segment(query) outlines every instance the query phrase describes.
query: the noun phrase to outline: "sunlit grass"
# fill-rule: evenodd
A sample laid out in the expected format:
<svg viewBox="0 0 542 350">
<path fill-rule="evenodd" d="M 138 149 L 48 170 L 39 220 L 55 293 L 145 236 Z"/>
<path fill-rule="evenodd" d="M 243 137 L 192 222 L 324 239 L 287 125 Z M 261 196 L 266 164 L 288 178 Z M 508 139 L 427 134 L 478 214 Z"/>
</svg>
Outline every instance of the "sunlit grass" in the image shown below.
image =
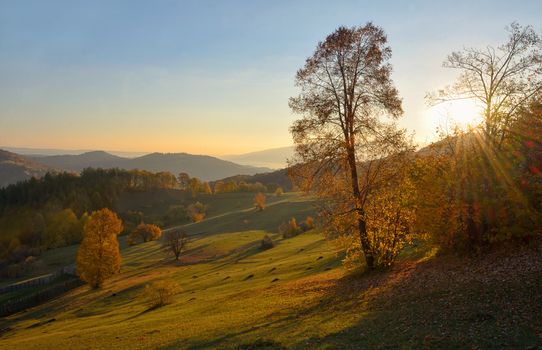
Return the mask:
<svg viewBox="0 0 542 350">
<path fill-rule="evenodd" d="M 190 247 L 179 264 L 165 257 L 157 241 L 124 248 L 122 273 L 110 279 L 101 290 L 93 290 L 83 286 L 43 305 L 0 320 L 0 329 L 10 328 L 0 339 L 0 349 L 71 349 L 90 348 L 140 349 L 231 348 L 266 341 L 268 345 L 282 345 L 295 349 L 397 348 L 489 348 L 495 344 L 517 344 L 520 349 L 537 343 L 532 308 L 541 309 L 536 302 L 542 279 L 537 265 L 524 274 L 518 266 L 523 260 L 510 265 L 515 274 L 506 272 L 510 261 L 501 263 L 501 259 L 466 261 L 467 257 L 437 256 L 438 250 L 423 241 L 416 241 L 402 252 L 394 267 L 363 274 L 349 272 L 341 267 L 341 257 L 318 231 L 310 231 L 286 240 L 276 232 L 253 228 L 248 230 L 230 231 L 238 221 L 251 214 L 270 226 L 278 216 L 305 215 L 305 211 L 292 212 L 292 203 L 285 202 L 268 211 L 234 211 L 221 222 L 200 222 L 189 229 L 194 232 L 205 232 L 193 237 Z M 151 310 L 141 295 L 146 285 L 158 279 L 172 279 L 183 288 L 170 305 Z M 258 247 L 264 234 L 270 235 L 276 243 L 276 247 L 263 251 Z M 528 255 L 520 259 L 531 262 L 537 260 Z"/>
</svg>

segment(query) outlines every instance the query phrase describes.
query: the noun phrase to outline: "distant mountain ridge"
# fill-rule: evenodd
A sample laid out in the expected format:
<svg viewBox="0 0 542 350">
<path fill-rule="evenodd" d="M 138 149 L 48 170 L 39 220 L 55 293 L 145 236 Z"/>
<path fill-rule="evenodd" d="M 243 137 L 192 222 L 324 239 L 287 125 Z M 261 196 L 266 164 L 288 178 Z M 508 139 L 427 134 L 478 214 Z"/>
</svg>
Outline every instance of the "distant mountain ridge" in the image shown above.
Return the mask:
<svg viewBox="0 0 542 350">
<path fill-rule="evenodd" d="M 192 176 L 208 181 L 241 174 L 248 175 L 270 171 L 270 168 L 248 166 L 238 164 L 228 161 L 205 155 L 194 155 L 186 153 L 152 153 L 138 157 L 132 158 L 127 158 L 114 155 L 104 151 L 92 151 L 76 155 L 33 156 L 29 158 L 55 169 L 78 172 L 88 167 L 99 168 L 118 168 L 130 170 L 137 169 L 154 172 L 167 171 L 177 174 L 181 172 L 185 172 Z"/>
<path fill-rule="evenodd" d="M 68 155 L 78 155 L 80 154 L 94 151 L 95 150 L 83 149 L 66 149 L 44 148 L 13 147 L 0 145 L 0 149 L 4 149 L 5 150 L 25 157 L 30 156 L 45 156 Z M 119 156 L 131 158 L 144 155 L 149 152 L 122 151 L 104 150 L 108 153 Z"/>
<path fill-rule="evenodd" d="M 117 167 L 113 164 L 117 162 L 122 162 L 125 158 L 113 155 L 103 151 L 91 151 L 76 155 L 67 154 L 65 155 L 39 156 L 27 156 L 32 160 L 40 162 L 52 168 L 59 170 L 75 171 L 77 172 L 89 167 L 98 168 L 96 167 L 107 168 Z"/>
</svg>

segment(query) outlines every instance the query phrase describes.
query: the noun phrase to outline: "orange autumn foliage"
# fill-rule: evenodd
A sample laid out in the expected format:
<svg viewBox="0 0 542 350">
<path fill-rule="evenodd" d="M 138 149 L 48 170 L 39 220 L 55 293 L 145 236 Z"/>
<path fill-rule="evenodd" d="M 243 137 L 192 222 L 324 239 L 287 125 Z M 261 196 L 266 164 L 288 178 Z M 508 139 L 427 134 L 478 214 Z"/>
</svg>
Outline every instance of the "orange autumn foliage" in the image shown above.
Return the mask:
<svg viewBox="0 0 542 350">
<path fill-rule="evenodd" d="M 122 231 L 123 227 L 122 222 L 115 213 L 105 208 L 94 212 L 89 218 L 84 228 L 84 236 L 81 244 L 79 248 L 76 261 L 77 265 L 77 272 L 80 278 L 95 288 L 102 286 L 105 279 L 119 272 L 121 262 L 121 258 L 117 236 Z"/>
</svg>

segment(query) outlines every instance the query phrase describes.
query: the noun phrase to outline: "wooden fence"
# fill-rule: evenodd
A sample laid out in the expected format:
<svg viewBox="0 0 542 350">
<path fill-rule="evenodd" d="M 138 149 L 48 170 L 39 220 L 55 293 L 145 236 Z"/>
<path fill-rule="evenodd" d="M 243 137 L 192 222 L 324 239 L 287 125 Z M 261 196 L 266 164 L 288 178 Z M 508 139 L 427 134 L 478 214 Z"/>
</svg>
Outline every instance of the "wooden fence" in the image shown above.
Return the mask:
<svg viewBox="0 0 542 350">
<path fill-rule="evenodd" d="M 9 299 L 0 305 L 0 317 L 6 316 L 40 304 L 45 301 L 53 298 L 83 284 L 77 276 L 75 265 L 68 265 L 52 273 L 5 286 L 0 288 L 0 294 L 5 294 L 28 288 L 51 285 L 50 287 L 41 289 L 33 293 L 26 295 Z M 67 276 L 67 279 L 63 281 L 58 281 L 62 278 Z"/>
<path fill-rule="evenodd" d="M 75 276 L 76 272 L 75 265 L 69 265 L 63 267 L 55 272 L 45 275 L 26 280 L 9 285 L 0 287 L 0 294 L 9 293 L 18 290 L 26 288 L 38 286 L 43 285 L 47 285 L 53 282 L 59 278 L 64 275 L 70 275 Z"/>
<path fill-rule="evenodd" d="M 29 295 L 8 300 L 0 305 L 0 318 L 38 305 L 46 301 L 54 298 L 72 289 L 82 285 L 84 283 L 76 277 L 69 277 L 68 280 L 53 284 L 51 287 L 43 289 Z"/>
</svg>

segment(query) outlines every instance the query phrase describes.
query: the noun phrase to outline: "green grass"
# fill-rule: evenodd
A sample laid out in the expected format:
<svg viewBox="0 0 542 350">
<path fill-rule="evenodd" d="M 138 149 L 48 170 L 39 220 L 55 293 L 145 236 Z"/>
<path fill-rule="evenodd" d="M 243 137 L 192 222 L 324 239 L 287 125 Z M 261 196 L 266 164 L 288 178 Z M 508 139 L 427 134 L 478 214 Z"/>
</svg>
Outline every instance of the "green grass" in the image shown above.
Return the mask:
<svg viewBox="0 0 542 350">
<path fill-rule="evenodd" d="M 98 348 L 107 348 L 110 343 L 118 347 L 131 347 L 130 343 L 139 342 L 138 348 L 166 346 L 177 347 L 179 330 L 183 329 L 191 334 L 189 342 L 194 346 L 220 338 L 224 331 L 233 331 L 258 319 L 266 319 L 271 311 L 279 317 L 285 306 L 294 306 L 310 296 L 302 296 L 291 299 L 259 298 L 277 286 L 338 267 L 339 263 L 332 248 L 316 233 L 308 233 L 286 240 L 277 239 L 277 247 L 260 252 L 259 245 L 265 231 L 246 231 L 198 238 L 194 240 L 186 258 L 185 264 L 166 263 L 156 241 L 128 248 L 123 253 L 124 262 L 122 274 L 115 277 L 101 290 L 91 290 L 86 287 L 79 288 L 57 300 L 38 307 L 26 313 L 12 316 L 2 322 L 0 328 L 7 326 L 18 329 L 1 340 L 12 348 L 76 348 L 89 341 Z M 138 297 L 144 285 L 157 278 L 170 278 L 179 282 L 183 289 L 173 304 L 156 310 L 148 311 L 144 301 Z M 39 327 L 28 327 L 54 317 L 55 322 Z M 148 337 L 147 332 L 157 333 L 160 337 Z"/>
<path fill-rule="evenodd" d="M 201 200 L 209 206 L 207 218 L 202 222 L 195 224 L 190 223 L 174 226 L 185 229 L 189 235 L 213 234 L 227 232 L 235 232 L 243 230 L 265 230 L 276 234 L 279 224 L 295 216 L 298 222 L 310 215 L 314 215 L 314 211 L 311 205 L 311 199 L 303 196 L 298 193 L 286 193 L 280 197 L 268 194 L 267 201 L 267 209 L 259 213 L 253 206 L 254 193 L 226 193 L 214 195 L 199 195 L 195 200 Z M 159 212 L 154 206 L 161 207 L 159 203 L 166 207 L 178 200 L 186 200 L 192 204 L 194 200 L 190 195 L 180 191 L 172 190 L 153 192 L 136 192 L 123 196 L 118 209 L 122 211 L 143 209 L 147 203 L 152 203 L 151 209 L 146 208 L 146 212 L 151 216 L 159 216 Z M 79 245 L 68 246 L 46 251 L 39 258 L 40 262 L 37 267 L 17 278 L 5 278 L 0 281 L 0 286 L 14 283 L 38 276 L 54 272 L 63 267 L 74 263 Z M 124 236 L 119 236 L 121 251 L 128 247 Z"/>
<path fill-rule="evenodd" d="M 308 199 L 291 197 L 268 207 L 264 212 L 234 208 L 230 212 L 185 228 L 194 235 L 190 247 L 179 264 L 165 258 L 157 241 L 124 248 L 122 273 L 110 279 L 103 289 L 92 290 L 85 286 L 73 290 L 61 297 L 27 311 L 0 320 L 0 329 L 8 329 L 0 338 L 0 348 L 13 349 L 150 349 L 280 348 L 317 349 L 403 348 L 407 349 L 440 348 L 449 349 L 476 348 L 490 349 L 542 347 L 542 246 L 492 252 L 482 257 L 435 256 L 435 251 L 419 242 L 405 250 L 394 267 L 364 274 L 345 271 L 340 264 L 341 257 L 320 233 L 311 231 L 290 239 L 282 239 L 276 232 L 276 224 L 293 215 L 305 216 L 310 209 Z M 183 287 L 170 305 L 150 311 L 140 295 L 145 286 L 152 281 L 165 278 L 173 279 Z M 270 234 L 276 243 L 274 248 L 262 252 L 258 247 L 264 234 Z"/>
</svg>

